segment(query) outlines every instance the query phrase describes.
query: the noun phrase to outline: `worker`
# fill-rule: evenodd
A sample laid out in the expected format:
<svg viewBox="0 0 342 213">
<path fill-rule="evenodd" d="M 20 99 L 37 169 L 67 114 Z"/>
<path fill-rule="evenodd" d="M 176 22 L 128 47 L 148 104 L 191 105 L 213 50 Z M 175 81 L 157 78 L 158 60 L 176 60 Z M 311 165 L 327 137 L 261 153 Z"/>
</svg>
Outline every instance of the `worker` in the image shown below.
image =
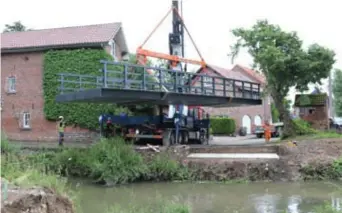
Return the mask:
<svg viewBox="0 0 342 213">
<path fill-rule="evenodd" d="M 58 139 L 59 145 L 59 146 L 63 146 L 64 138 L 64 133 L 65 125 L 64 118 L 63 116 L 59 116 L 58 118 L 58 122 L 57 127 L 58 135 L 59 141 Z"/>
<path fill-rule="evenodd" d="M 108 117 L 106 123 L 106 130 L 105 128 L 106 136 L 104 137 L 108 138 L 112 135 L 113 131 L 113 124 L 111 118 L 112 117 Z"/>
<path fill-rule="evenodd" d="M 271 124 L 270 126 L 269 121 L 265 121 L 265 123 L 263 127 L 264 129 L 264 135 L 266 143 L 268 143 L 270 141 L 271 137 Z"/>
</svg>

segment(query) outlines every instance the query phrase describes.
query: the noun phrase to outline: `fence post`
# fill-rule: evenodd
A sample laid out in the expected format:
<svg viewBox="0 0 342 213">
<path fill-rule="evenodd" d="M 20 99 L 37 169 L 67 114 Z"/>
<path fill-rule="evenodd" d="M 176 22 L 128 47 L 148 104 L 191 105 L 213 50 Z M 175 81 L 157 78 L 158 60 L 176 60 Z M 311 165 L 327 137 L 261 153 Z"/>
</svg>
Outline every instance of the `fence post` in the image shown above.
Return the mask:
<svg viewBox="0 0 342 213">
<path fill-rule="evenodd" d="M 107 88 L 107 62 L 104 62 L 103 76 L 103 80 L 104 82 L 103 81 L 104 88 Z"/>
<path fill-rule="evenodd" d="M 200 80 L 201 84 L 201 94 L 204 94 L 204 88 L 203 75 L 199 76 L 201 77 L 201 82 Z"/>
<path fill-rule="evenodd" d="M 158 74 L 159 86 L 159 90 L 162 91 L 162 73 L 161 69 L 158 69 Z"/>
<path fill-rule="evenodd" d="M 146 90 L 146 76 L 145 71 L 146 73 L 146 69 L 144 66 L 143 70 L 143 74 L 142 78 L 143 76 L 142 80 L 142 84 L 143 90 Z"/>
<path fill-rule="evenodd" d="M 128 69 L 127 66 L 129 65 L 125 64 L 124 65 L 124 83 L 123 81 L 124 85 L 124 89 L 127 89 L 128 87 L 128 80 L 127 82 L 128 78 L 128 72 L 127 74 Z"/>
<path fill-rule="evenodd" d="M 226 80 L 227 79 L 223 78 L 223 95 L 225 98 L 226 94 Z"/>
<path fill-rule="evenodd" d="M 213 95 L 217 94 L 216 93 L 215 86 L 215 80 L 216 78 L 215 77 L 211 77 L 212 81 L 212 85 Z"/>
<path fill-rule="evenodd" d="M 232 80 L 233 96 L 234 97 L 236 97 L 236 90 L 235 86 L 236 86 L 235 80 Z"/>
<path fill-rule="evenodd" d="M 64 92 L 64 76 L 65 75 L 61 74 L 61 85 L 60 90 L 61 88 L 61 94 L 65 93 Z"/>
</svg>

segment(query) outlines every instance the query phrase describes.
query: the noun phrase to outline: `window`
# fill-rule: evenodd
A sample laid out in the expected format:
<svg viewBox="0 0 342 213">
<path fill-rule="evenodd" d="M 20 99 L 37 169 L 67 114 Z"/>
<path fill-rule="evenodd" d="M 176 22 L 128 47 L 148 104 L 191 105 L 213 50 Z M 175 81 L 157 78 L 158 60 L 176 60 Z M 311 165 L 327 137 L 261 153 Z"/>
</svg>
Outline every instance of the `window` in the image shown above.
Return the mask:
<svg viewBox="0 0 342 213">
<path fill-rule="evenodd" d="M 29 112 L 25 112 L 23 114 L 23 118 L 22 120 L 23 124 L 23 128 L 26 129 L 30 128 L 30 114 Z"/>
<path fill-rule="evenodd" d="M 16 91 L 16 78 L 14 77 L 8 77 L 7 80 L 7 92 L 10 93 L 15 93 Z"/>
<path fill-rule="evenodd" d="M 206 76 L 204 77 L 203 78 L 204 87 L 208 87 L 212 88 L 214 78 L 213 80 L 213 77 L 209 76 Z"/>
</svg>

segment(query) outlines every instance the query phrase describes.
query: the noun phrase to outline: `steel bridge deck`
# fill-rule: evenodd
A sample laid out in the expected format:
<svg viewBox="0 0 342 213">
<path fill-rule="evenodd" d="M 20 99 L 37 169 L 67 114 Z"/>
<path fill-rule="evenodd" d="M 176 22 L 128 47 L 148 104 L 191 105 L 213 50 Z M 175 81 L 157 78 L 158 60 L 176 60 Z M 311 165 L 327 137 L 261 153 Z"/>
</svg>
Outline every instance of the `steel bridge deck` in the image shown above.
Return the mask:
<svg viewBox="0 0 342 213">
<path fill-rule="evenodd" d="M 103 68 L 100 76 L 64 73 L 59 74 L 59 79 L 60 85 L 59 89 L 60 93 L 56 98 L 56 102 L 83 102 L 106 103 L 113 103 L 127 105 L 132 105 L 144 103 L 154 105 L 184 104 L 191 106 L 197 105 L 198 106 L 229 107 L 245 105 L 259 105 L 262 103 L 260 95 L 260 85 L 255 83 L 237 80 L 192 73 L 175 71 L 158 68 L 115 62 L 101 61 Z"/>
</svg>

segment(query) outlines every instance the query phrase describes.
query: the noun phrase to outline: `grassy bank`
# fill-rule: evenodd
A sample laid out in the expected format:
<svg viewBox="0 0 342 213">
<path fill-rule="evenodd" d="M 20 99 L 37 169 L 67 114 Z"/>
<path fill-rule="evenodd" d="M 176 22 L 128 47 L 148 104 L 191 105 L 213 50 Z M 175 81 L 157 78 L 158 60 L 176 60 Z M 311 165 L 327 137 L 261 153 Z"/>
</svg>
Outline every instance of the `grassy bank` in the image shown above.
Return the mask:
<svg viewBox="0 0 342 213">
<path fill-rule="evenodd" d="M 86 150 L 74 149 L 62 149 L 57 152 L 47 152 L 35 153 L 31 155 L 21 155 L 20 148 L 9 144 L 7 140 L 1 139 L 1 176 L 7 180 L 12 184 L 22 187 L 31 187 L 35 186 L 42 187 L 46 187 L 53 190 L 58 194 L 69 197 L 74 204 L 75 212 L 81 212 L 78 197 L 76 192 L 70 190 L 67 181 L 66 176 L 72 176 L 89 177 L 95 180 L 103 180 L 108 179 L 115 183 L 126 183 L 141 180 L 180 180 L 190 178 L 190 174 L 185 167 L 165 156 L 158 156 L 154 162 L 146 163 L 140 154 L 136 153 L 130 145 L 125 145 L 123 141 L 119 139 L 109 141 L 104 140 Z M 171 213 L 186 213 L 190 212 L 190 208 L 186 205 L 165 201 L 161 201 L 156 205 L 147 204 L 144 208 L 138 208 L 133 206 L 128 209 L 122 208 L 119 206 L 110 207 L 107 212 L 110 213 L 129 213 L 133 212 L 142 213 L 152 212 Z"/>
<path fill-rule="evenodd" d="M 331 164 L 326 165 L 322 164 L 313 165 L 309 165 L 301 169 L 301 171 L 300 171 L 302 175 L 304 180 L 342 180 L 342 155 L 340 158 L 336 160 Z"/>
<path fill-rule="evenodd" d="M 63 177 L 59 174 L 54 172 L 47 171 L 44 165 L 40 163 L 29 161 L 24 157 L 22 156 L 19 148 L 9 144 L 7 140 L 1 138 L 1 177 L 8 181 L 7 185 L 10 187 L 13 186 L 18 186 L 23 188 L 38 187 L 42 187 L 50 189 L 58 195 L 64 196 L 69 198 L 73 204 L 74 212 L 80 212 L 79 204 L 76 193 L 70 189 L 67 183 L 67 179 Z M 2 195 L 6 197 L 8 191 L 2 191 Z"/>
<path fill-rule="evenodd" d="M 114 138 L 116 139 L 107 140 L 103 139 L 87 149 L 81 149 L 65 148 L 56 152 L 50 151 L 40 153 L 28 156 L 28 161 L 36 163 L 42 163 L 47 171 L 51 171 L 56 173 L 60 173 L 66 176 L 91 178 L 95 181 L 101 182 L 105 181 L 114 184 L 121 184 L 142 181 L 172 181 L 179 180 L 179 181 L 192 179 L 192 173 L 184 166 L 177 161 L 172 159 L 165 153 L 155 156 L 151 161 L 147 162 L 142 155 L 136 152 L 131 145 L 126 144 L 124 140 L 120 138 Z"/>
</svg>

